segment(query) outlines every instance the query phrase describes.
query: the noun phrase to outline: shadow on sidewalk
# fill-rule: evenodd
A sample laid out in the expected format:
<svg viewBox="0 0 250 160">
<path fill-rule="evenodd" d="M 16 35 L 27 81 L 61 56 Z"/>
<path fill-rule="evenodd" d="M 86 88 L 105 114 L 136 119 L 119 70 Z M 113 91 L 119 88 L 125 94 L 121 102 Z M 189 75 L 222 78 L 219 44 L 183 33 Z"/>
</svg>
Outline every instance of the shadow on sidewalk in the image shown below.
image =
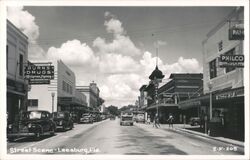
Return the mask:
<svg viewBox="0 0 250 160">
<path fill-rule="evenodd" d="M 225 131 L 223 132 L 218 133 L 218 135 L 213 135 L 213 137 L 222 137 L 231 139 L 244 142 L 244 138 L 240 137 L 236 135 L 227 134 Z M 201 133 L 205 133 L 205 129 L 203 128 L 198 127 L 194 128 L 190 128 L 188 127 L 184 129 L 188 130 Z"/>
</svg>

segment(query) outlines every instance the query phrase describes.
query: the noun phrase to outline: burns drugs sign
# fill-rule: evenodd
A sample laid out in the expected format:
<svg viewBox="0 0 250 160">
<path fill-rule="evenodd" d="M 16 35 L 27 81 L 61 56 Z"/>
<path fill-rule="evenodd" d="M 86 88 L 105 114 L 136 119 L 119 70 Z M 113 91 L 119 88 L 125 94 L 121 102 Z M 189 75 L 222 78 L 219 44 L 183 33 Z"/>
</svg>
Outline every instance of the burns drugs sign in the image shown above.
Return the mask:
<svg viewBox="0 0 250 160">
<path fill-rule="evenodd" d="M 34 64 L 30 64 L 26 66 L 25 67 L 25 78 L 29 80 L 29 84 L 50 84 L 50 80 L 53 79 L 54 79 L 54 66 L 48 65 L 37 65 L 33 63 Z"/>
<path fill-rule="evenodd" d="M 220 67 L 236 67 L 243 68 L 244 66 L 244 55 L 221 55 L 220 58 Z"/>
</svg>

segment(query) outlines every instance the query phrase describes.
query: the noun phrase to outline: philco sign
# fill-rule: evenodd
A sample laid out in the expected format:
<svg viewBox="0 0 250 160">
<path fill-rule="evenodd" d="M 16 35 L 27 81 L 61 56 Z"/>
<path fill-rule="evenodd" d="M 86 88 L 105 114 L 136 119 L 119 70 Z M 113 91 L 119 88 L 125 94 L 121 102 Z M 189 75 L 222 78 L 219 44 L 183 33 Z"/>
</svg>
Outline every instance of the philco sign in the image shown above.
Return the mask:
<svg viewBox="0 0 250 160">
<path fill-rule="evenodd" d="M 244 40 L 244 28 L 230 28 L 229 31 L 229 40 Z"/>
<path fill-rule="evenodd" d="M 244 55 L 221 55 L 220 58 L 220 67 L 244 67 Z"/>
</svg>

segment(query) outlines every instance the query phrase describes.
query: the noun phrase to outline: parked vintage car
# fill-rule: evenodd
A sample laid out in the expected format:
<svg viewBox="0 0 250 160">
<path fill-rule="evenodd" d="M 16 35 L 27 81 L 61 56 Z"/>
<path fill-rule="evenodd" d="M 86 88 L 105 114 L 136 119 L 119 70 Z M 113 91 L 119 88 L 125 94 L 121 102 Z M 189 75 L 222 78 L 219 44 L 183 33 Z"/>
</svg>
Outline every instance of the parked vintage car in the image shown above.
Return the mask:
<svg viewBox="0 0 250 160">
<path fill-rule="evenodd" d="M 34 111 L 28 111 L 21 113 L 20 114 L 17 121 L 11 124 L 8 124 L 7 129 L 7 137 L 9 141 L 11 141 L 16 138 L 23 137 L 33 137 L 38 140 L 43 136 L 48 135 L 54 135 L 56 125 L 52 119 L 51 115 L 48 111 L 36 110 Z"/>
<path fill-rule="evenodd" d="M 55 112 L 51 115 L 53 115 L 53 119 L 56 124 L 56 130 L 61 130 L 63 131 L 70 130 L 74 127 L 72 118 L 69 112 L 65 111 L 61 111 L 59 112 Z"/>
<path fill-rule="evenodd" d="M 80 119 L 80 113 L 71 113 L 72 121 L 75 123 L 79 123 Z"/>
<path fill-rule="evenodd" d="M 86 113 L 82 114 L 82 117 L 80 119 L 80 123 L 93 123 L 93 119 L 92 115 L 88 113 Z"/>
<path fill-rule="evenodd" d="M 201 120 L 200 119 L 199 117 L 191 117 L 189 122 L 191 126 L 195 126 L 200 125 Z"/>
</svg>

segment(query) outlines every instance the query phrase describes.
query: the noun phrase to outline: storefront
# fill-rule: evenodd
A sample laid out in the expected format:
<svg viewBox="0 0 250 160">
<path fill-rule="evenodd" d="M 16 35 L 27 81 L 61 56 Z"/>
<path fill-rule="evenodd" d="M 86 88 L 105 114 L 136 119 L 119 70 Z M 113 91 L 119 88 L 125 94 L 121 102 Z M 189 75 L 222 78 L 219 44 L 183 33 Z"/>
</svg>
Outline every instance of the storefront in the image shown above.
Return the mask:
<svg viewBox="0 0 250 160">
<path fill-rule="evenodd" d="M 219 115 L 223 120 L 223 126 L 224 136 L 240 140 L 244 140 L 244 112 L 244 87 L 239 87 L 241 88 L 228 89 L 221 91 L 215 92 L 213 95 L 213 115 L 214 117 L 216 112 L 220 114 Z"/>
</svg>

